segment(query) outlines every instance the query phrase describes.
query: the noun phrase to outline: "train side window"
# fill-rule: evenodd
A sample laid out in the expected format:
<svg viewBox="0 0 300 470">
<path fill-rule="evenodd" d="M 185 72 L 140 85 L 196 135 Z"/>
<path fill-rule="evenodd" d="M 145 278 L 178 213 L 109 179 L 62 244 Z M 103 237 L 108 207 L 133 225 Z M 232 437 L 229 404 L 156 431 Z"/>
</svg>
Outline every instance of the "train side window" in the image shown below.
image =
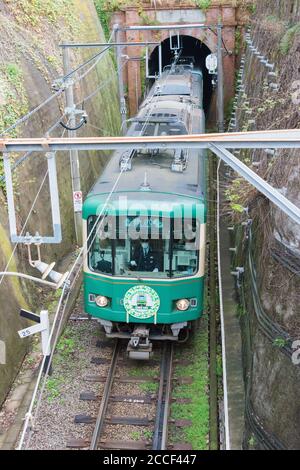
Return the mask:
<svg viewBox="0 0 300 470">
<path fill-rule="evenodd" d="M 194 219 L 190 221 L 190 224 L 187 223 L 188 227 L 190 227 L 190 232 L 187 237 L 185 233 L 179 233 L 174 230 L 174 234 L 172 254 L 172 277 L 176 277 L 191 276 L 196 274 L 198 270 L 199 260 L 199 242 L 196 237 L 191 235 L 199 231 L 199 223 Z"/>
<path fill-rule="evenodd" d="M 88 260 L 89 268 L 93 271 L 100 273 L 107 274 L 112 274 L 113 268 L 112 243 L 110 239 L 105 237 L 104 232 L 101 228 L 101 222 L 96 223 L 97 217 L 94 216 L 89 218 L 88 223 L 88 234 L 89 238 L 88 249 Z"/>
</svg>

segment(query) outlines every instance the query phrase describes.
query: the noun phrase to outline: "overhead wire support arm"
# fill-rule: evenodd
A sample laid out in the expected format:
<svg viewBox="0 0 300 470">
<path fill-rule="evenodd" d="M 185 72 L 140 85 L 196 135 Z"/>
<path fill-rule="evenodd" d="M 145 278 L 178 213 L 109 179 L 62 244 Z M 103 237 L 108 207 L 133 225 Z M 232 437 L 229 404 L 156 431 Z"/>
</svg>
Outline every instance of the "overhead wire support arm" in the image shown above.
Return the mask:
<svg viewBox="0 0 300 470">
<path fill-rule="evenodd" d="M 0 276 L 17 277 L 38 283 L 52 288 L 57 289 L 57 285 L 53 282 L 47 281 L 43 279 L 37 278 L 36 277 L 21 273 L 15 272 L 11 272 L 3 271 L 5 272 L 0 272 Z"/>
<path fill-rule="evenodd" d="M 170 136 L 148 136 L 104 137 L 50 138 L 14 138 L 0 139 L 0 150 L 6 153 L 26 151 L 39 152 L 45 152 L 46 147 L 50 153 L 61 150 L 64 151 L 72 149 L 81 150 L 116 150 L 130 147 L 134 149 L 178 148 L 182 149 L 191 148 L 210 148 L 211 144 L 216 144 L 221 147 L 227 149 L 258 148 L 300 148 L 300 130 L 293 129 L 289 130 L 279 130 L 231 133 L 209 134 L 194 134 Z"/>
<path fill-rule="evenodd" d="M 140 46 L 155 45 L 159 45 L 160 43 L 161 42 L 153 41 L 139 41 L 137 42 L 125 42 L 103 43 L 65 43 L 60 45 L 60 47 L 65 48 L 65 47 L 72 48 L 95 48 L 109 46 L 109 47 L 128 46 Z"/>
<path fill-rule="evenodd" d="M 17 232 L 16 215 L 14 199 L 14 193 L 10 157 L 8 153 L 3 153 L 4 170 L 6 185 L 9 221 L 11 241 L 14 243 L 36 243 L 57 244 L 61 243 L 62 235 L 60 213 L 58 193 L 57 174 L 55 152 L 48 152 L 46 154 L 48 170 L 52 218 L 53 236 L 45 236 L 41 237 L 37 232 L 35 236 L 27 235 L 18 235 Z"/>
<path fill-rule="evenodd" d="M 194 148 L 208 148 L 221 158 L 279 207 L 297 223 L 300 223 L 300 210 L 296 206 L 229 152 L 227 148 L 300 148 L 300 130 L 279 130 L 277 131 L 267 131 L 223 134 L 205 134 L 177 136 L 108 137 L 63 138 L 35 139 L 0 139 L 0 151 L 4 150 L 7 154 L 14 151 L 43 151 L 46 147 L 53 152 L 60 150 L 105 150 L 130 148 L 137 149 L 177 148 L 181 149 Z"/>
<path fill-rule="evenodd" d="M 211 144 L 210 148 L 216 155 L 232 168 L 252 185 L 268 198 L 273 203 L 289 216 L 293 220 L 300 225 L 300 208 L 291 202 L 276 189 L 264 180 L 226 149 L 215 144 Z"/>
</svg>

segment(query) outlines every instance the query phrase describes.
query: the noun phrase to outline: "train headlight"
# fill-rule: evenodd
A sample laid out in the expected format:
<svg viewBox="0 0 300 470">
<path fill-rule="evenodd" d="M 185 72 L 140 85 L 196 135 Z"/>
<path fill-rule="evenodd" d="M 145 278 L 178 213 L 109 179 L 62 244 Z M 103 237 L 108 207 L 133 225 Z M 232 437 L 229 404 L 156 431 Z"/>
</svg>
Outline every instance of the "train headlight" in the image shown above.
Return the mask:
<svg viewBox="0 0 300 470">
<path fill-rule="evenodd" d="M 109 301 L 107 297 L 103 296 L 97 296 L 95 300 L 96 303 L 99 307 L 103 307 L 102 308 L 107 306 Z"/>
<path fill-rule="evenodd" d="M 187 299 L 181 299 L 177 301 L 176 304 L 177 309 L 181 311 L 185 311 L 189 308 L 190 304 L 190 301 Z"/>
</svg>

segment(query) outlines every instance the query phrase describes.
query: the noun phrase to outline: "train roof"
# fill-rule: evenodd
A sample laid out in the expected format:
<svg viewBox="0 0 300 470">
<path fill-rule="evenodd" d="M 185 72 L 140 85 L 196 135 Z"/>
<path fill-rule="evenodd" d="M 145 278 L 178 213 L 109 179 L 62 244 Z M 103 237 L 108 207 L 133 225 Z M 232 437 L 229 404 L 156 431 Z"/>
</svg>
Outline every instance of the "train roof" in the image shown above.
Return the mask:
<svg viewBox="0 0 300 470">
<path fill-rule="evenodd" d="M 205 191 L 205 151 L 193 149 L 184 151 L 186 162 L 184 172 L 172 171 L 172 164 L 180 151 L 169 148 L 163 151 L 153 151 L 149 153 L 145 151 L 136 152 L 131 161 L 131 171 L 126 171 L 120 176 L 120 161 L 126 155 L 132 157 L 133 153 L 130 149 L 117 151 L 112 154 L 101 176 L 92 189 L 85 204 L 92 206 L 97 203 L 100 195 L 108 194 L 113 190 L 116 180 L 120 177 L 117 185 L 113 192 L 127 195 L 129 199 L 148 201 L 168 201 L 171 203 L 177 200 L 204 197 Z M 136 118 L 132 119 L 128 135 L 134 136 L 145 135 L 160 135 L 164 129 L 170 134 L 201 133 L 205 132 L 205 116 L 201 105 L 202 91 L 198 81 L 198 90 L 193 80 L 189 80 L 187 73 L 183 81 L 185 87 L 187 82 L 192 84 L 191 93 L 188 97 L 184 95 L 157 95 L 144 101 Z M 182 79 L 182 75 L 171 78 L 172 84 Z M 193 103 L 196 99 L 198 106 Z"/>
<path fill-rule="evenodd" d="M 178 65 L 173 69 L 163 72 L 161 77 L 157 79 L 155 83 L 152 87 L 147 98 L 143 104 L 153 98 L 153 96 L 158 97 L 170 96 L 172 99 L 176 99 L 176 96 L 181 99 L 189 98 L 194 104 L 198 103 L 198 105 L 202 106 L 203 80 L 202 72 L 193 68 L 186 70 L 185 66 Z"/>
</svg>

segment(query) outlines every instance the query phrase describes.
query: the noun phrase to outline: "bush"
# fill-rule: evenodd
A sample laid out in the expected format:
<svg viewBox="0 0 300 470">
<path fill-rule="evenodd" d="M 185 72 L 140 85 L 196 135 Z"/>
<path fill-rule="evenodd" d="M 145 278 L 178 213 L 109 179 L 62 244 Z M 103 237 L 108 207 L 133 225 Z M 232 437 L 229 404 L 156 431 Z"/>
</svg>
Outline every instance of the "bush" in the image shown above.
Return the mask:
<svg viewBox="0 0 300 470">
<path fill-rule="evenodd" d="M 280 43 L 279 48 L 280 52 L 284 55 L 286 55 L 290 50 L 294 42 L 295 36 L 300 33 L 300 23 L 297 23 L 297 24 L 287 30 Z"/>
</svg>

